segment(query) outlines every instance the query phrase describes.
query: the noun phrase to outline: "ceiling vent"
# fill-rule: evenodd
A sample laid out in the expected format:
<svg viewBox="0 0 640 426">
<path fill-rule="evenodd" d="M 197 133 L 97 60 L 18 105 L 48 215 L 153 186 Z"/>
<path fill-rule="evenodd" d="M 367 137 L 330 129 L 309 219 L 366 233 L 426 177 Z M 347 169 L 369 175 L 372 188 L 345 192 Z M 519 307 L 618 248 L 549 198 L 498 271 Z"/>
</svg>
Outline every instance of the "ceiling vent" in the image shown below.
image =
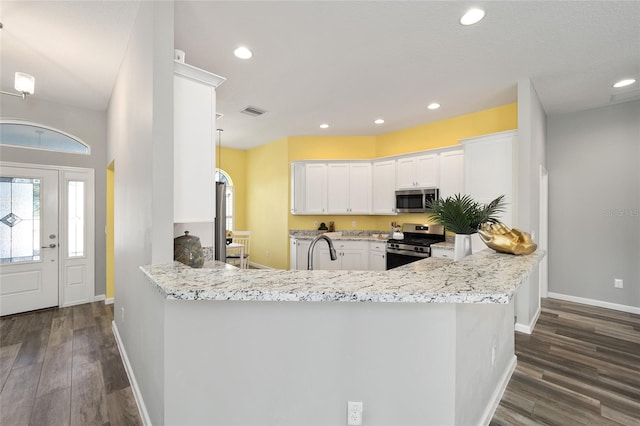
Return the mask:
<svg viewBox="0 0 640 426">
<path fill-rule="evenodd" d="M 640 99 L 640 89 L 636 89 L 628 91 L 619 93 L 611 95 L 610 98 L 610 103 L 624 102 L 633 100 L 638 99 Z"/>
<path fill-rule="evenodd" d="M 261 109 L 256 107 L 251 106 L 247 106 L 246 108 L 240 111 L 240 112 L 251 116 L 256 117 L 260 116 L 267 112 L 267 111 Z"/>
</svg>

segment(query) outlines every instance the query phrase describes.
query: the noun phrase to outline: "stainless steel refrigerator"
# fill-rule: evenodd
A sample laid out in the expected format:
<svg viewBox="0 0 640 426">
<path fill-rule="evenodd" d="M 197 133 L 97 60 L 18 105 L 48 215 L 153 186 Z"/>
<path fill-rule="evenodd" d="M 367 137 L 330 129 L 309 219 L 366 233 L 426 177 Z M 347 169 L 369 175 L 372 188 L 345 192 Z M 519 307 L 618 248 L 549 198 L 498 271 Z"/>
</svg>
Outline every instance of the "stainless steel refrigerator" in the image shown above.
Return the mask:
<svg viewBox="0 0 640 426">
<path fill-rule="evenodd" d="M 214 259 L 226 263 L 226 184 L 222 182 L 216 182 L 216 212 L 214 228 Z"/>
</svg>

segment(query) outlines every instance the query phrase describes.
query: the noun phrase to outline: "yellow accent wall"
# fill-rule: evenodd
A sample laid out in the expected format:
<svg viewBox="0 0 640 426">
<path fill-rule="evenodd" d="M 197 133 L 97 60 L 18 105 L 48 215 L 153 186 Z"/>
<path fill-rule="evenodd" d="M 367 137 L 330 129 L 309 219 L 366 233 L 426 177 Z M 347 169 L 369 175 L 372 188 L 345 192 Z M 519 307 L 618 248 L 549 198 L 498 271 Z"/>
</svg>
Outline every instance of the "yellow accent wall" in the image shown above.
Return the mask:
<svg viewBox="0 0 640 426">
<path fill-rule="evenodd" d="M 288 232 L 289 194 L 289 177 L 288 138 L 284 138 L 277 141 L 247 151 L 246 165 L 247 175 L 247 229 L 252 231 L 250 255 L 250 261 L 278 269 L 287 269 L 289 261 L 288 249 L 289 245 Z"/>
<path fill-rule="evenodd" d="M 290 214 L 290 162 L 302 160 L 372 159 L 457 145 L 460 139 L 509 130 L 517 129 L 517 103 L 507 105 L 373 137 L 366 136 L 289 137 L 246 151 L 246 174 L 247 196 L 246 200 L 247 228 L 253 231 L 251 255 L 251 261 L 274 268 L 285 269 L 289 267 L 289 248 L 288 229 L 315 229 L 314 223 L 334 221 L 337 230 L 373 230 L 388 231 L 390 222 L 420 222 L 426 219 L 425 214 L 409 214 L 393 216 L 354 215 L 342 216 L 306 216 Z M 351 225 L 355 220 L 356 226 Z"/>
<path fill-rule="evenodd" d="M 330 136 L 328 137 L 289 137 L 289 146 L 288 151 L 289 161 L 317 159 L 335 160 L 340 159 L 371 159 L 376 157 L 376 136 Z"/>
<path fill-rule="evenodd" d="M 378 136 L 376 142 L 376 157 L 382 157 L 458 145 L 461 139 L 509 130 L 517 129 L 517 103 L 506 105 L 419 126 L 388 133 Z"/>
<path fill-rule="evenodd" d="M 247 159 L 248 151 L 239 150 L 222 147 L 217 149 L 216 156 L 216 167 L 221 169 L 228 173 L 232 180 L 234 188 L 234 226 L 235 230 L 247 230 Z"/>
<path fill-rule="evenodd" d="M 115 230 L 114 221 L 114 198 L 115 194 L 114 187 L 114 181 L 115 166 L 113 161 L 107 169 L 106 182 L 106 259 L 106 293 L 105 297 L 109 299 L 114 297 L 114 275 L 115 271 L 114 266 L 114 234 Z"/>
</svg>

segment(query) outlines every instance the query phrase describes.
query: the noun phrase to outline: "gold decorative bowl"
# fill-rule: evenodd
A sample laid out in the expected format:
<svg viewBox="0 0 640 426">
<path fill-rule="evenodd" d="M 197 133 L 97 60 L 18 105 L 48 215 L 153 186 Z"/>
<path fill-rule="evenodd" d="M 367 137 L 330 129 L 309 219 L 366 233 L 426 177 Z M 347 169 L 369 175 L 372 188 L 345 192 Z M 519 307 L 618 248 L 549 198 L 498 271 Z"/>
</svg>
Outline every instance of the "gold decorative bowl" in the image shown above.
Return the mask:
<svg viewBox="0 0 640 426">
<path fill-rule="evenodd" d="M 534 244 L 529 233 L 514 228 L 512 229 L 500 222 L 492 223 L 487 222 L 481 225 L 478 233 L 482 241 L 489 247 L 499 252 L 517 255 L 530 254 L 534 252 L 537 248 L 537 244 Z"/>
</svg>

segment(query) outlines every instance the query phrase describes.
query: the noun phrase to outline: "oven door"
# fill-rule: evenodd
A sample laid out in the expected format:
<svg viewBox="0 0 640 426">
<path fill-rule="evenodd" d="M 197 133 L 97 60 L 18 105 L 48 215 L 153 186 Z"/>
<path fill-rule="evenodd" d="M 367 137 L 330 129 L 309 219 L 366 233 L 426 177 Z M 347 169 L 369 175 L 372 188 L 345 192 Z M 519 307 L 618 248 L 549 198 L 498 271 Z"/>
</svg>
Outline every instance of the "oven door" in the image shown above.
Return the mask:
<svg viewBox="0 0 640 426">
<path fill-rule="evenodd" d="M 386 254 L 387 262 L 386 269 L 389 270 L 401 266 L 430 257 L 430 253 L 424 253 L 406 254 L 406 251 L 402 253 L 398 251 L 394 250 L 387 250 Z"/>
</svg>

